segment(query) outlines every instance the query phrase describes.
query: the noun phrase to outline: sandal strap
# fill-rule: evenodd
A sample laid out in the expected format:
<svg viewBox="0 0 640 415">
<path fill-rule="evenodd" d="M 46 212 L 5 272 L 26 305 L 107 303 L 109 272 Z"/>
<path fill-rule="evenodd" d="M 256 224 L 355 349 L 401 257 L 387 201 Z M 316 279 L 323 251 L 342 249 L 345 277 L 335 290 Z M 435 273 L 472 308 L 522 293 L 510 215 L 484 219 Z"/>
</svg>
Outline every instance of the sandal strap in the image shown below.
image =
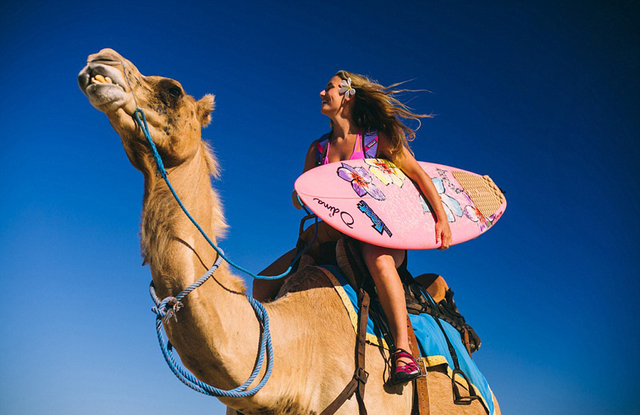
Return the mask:
<svg viewBox="0 0 640 415">
<path fill-rule="evenodd" d="M 403 366 L 400 367 L 396 367 L 395 372 L 401 372 L 410 373 L 419 372 L 419 367 L 413 363 L 408 363 Z"/>
<path fill-rule="evenodd" d="M 409 358 L 413 361 L 415 362 L 415 359 L 412 354 L 405 350 L 400 348 L 397 348 L 394 352 L 393 354 L 395 359 L 402 358 Z"/>
</svg>

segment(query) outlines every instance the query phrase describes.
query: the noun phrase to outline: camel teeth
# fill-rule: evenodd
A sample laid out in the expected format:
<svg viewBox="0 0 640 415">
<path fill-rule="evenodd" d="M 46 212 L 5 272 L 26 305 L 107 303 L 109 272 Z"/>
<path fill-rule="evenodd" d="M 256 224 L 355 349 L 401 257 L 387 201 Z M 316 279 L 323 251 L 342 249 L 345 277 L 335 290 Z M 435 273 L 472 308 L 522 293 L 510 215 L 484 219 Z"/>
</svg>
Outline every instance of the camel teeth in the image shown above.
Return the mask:
<svg viewBox="0 0 640 415">
<path fill-rule="evenodd" d="M 94 76 L 90 78 L 90 84 L 115 84 L 111 78 L 107 76 L 107 77 L 99 74 Z"/>
</svg>

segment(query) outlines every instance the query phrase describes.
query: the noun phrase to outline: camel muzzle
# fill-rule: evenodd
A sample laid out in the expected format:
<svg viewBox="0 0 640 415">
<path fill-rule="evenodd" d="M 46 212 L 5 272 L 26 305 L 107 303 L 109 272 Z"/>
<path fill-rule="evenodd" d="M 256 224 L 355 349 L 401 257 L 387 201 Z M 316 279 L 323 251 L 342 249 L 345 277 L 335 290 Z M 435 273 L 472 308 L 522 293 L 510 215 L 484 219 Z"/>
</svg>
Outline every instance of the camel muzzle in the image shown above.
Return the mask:
<svg viewBox="0 0 640 415">
<path fill-rule="evenodd" d="M 121 71 L 122 63 L 117 61 L 117 64 L 120 68 L 106 64 L 94 62 L 90 62 L 78 73 L 78 84 L 83 93 L 88 97 L 92 105 L 96 107 L 102 106 L 119 107 L 125 104 L 131 97 L 123 75 Z"/>
<path fill-rule="evenodd" d="M 85 94 L 89 94 L 88 88 L 92 85 L 100 84 L 105 85 L 113 85 L 121 88 L 123 92 L 127 90 L 126 82 L 122 74 L 121 70 L 111 65 L 93 62 L 90 62 L 81 70 L 78 76 L 78 83 L 80 88 Z M 110 79 L 110 82 L 106 83 L 101 83 L 95 78 Z M 122 63 L 118 62 L 117 65 L 121 67 Z"/>
</svg>

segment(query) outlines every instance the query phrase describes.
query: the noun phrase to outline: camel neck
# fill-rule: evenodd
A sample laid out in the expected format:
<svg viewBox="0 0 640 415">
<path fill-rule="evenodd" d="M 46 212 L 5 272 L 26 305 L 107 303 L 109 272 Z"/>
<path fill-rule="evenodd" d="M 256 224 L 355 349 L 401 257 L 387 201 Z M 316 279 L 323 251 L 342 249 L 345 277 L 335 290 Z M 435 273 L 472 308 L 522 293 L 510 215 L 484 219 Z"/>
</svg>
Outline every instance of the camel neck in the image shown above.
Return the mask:
<svg viewBox="0 0 640 415">
<path fill-rule="evenodd" d="M 241 280 L 230 272 L 227 264 L 223 262 L 210 279 L 183 300 L 184 306 L 177 315 L 177 321 L 168 321 L 165 326 L 172 343 L 189 369 L 202 380 L 219 379 L 215 386 L 229 388 L 242 379 L 244 372 L 254 361 L 258 346 L 244 348 L 242 358 L 247 362 L 230 368 L 224 366 L 238 358 L 237 346 L 245 342 L 257 345 L 259 336 L 259 324 L 246 298 L 244 285 Z M 174 296 L 203 275 L 215 262 L 217 254 L 182 211 L 161 177 L 150 176 L 146 179 L 141 235 L 145 260 L 149 263 L 156 292 L 161 299 L 170 296 Z M 225 226 L 217 194 L 210 184 L 211 169 L 207 162 L 208 153 L 202 153 L 169 171 L 169 179 L 182 202 L 214 243 Z M 197 362 L 217 362 L 202 368 Z M 238 331 L 236 327 L 243 327 L 245 331 Z"/>
<path fill-rule="evenodd" d="M 198 273 L 202 273 L 214 263 L 217 254 L 183 212 L 161 176 L 145 175 L 145 193 L 142 217 L 141 238 L 142 248 L 145 261 L 150 265 L 156 286 L 160 293 L 180 289 L 192 283 Z M 184 205 L 214 243 L 225 226 L 218 196 L 211 186 L 210 181 L 211 170 L 207 163 L 205 150 L 201 149 L 190 159 L 168 171 L 168 176 L 172 186 Z"/>
</svg>

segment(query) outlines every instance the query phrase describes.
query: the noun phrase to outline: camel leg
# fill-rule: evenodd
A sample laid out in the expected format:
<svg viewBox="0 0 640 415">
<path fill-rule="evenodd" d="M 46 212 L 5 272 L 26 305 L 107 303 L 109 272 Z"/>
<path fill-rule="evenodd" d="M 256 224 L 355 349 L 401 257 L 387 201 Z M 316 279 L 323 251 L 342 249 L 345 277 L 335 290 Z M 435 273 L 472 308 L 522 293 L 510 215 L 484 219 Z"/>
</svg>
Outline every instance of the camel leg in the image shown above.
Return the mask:
<svg viewBox="0 0 640 415">
<path fill-rule="evenodd" d="M 259 301 L 264 302 L 274 300 L 286 279 L 286 276 L 275 280 L 253 279 L 253 297 Z M 258 275 L 269 276 L 279 275 L 285 272 L 290 265 L 295 255 L 297 250 L 294 248 L 283 255 L 258 274 Z"/>
</svg>

